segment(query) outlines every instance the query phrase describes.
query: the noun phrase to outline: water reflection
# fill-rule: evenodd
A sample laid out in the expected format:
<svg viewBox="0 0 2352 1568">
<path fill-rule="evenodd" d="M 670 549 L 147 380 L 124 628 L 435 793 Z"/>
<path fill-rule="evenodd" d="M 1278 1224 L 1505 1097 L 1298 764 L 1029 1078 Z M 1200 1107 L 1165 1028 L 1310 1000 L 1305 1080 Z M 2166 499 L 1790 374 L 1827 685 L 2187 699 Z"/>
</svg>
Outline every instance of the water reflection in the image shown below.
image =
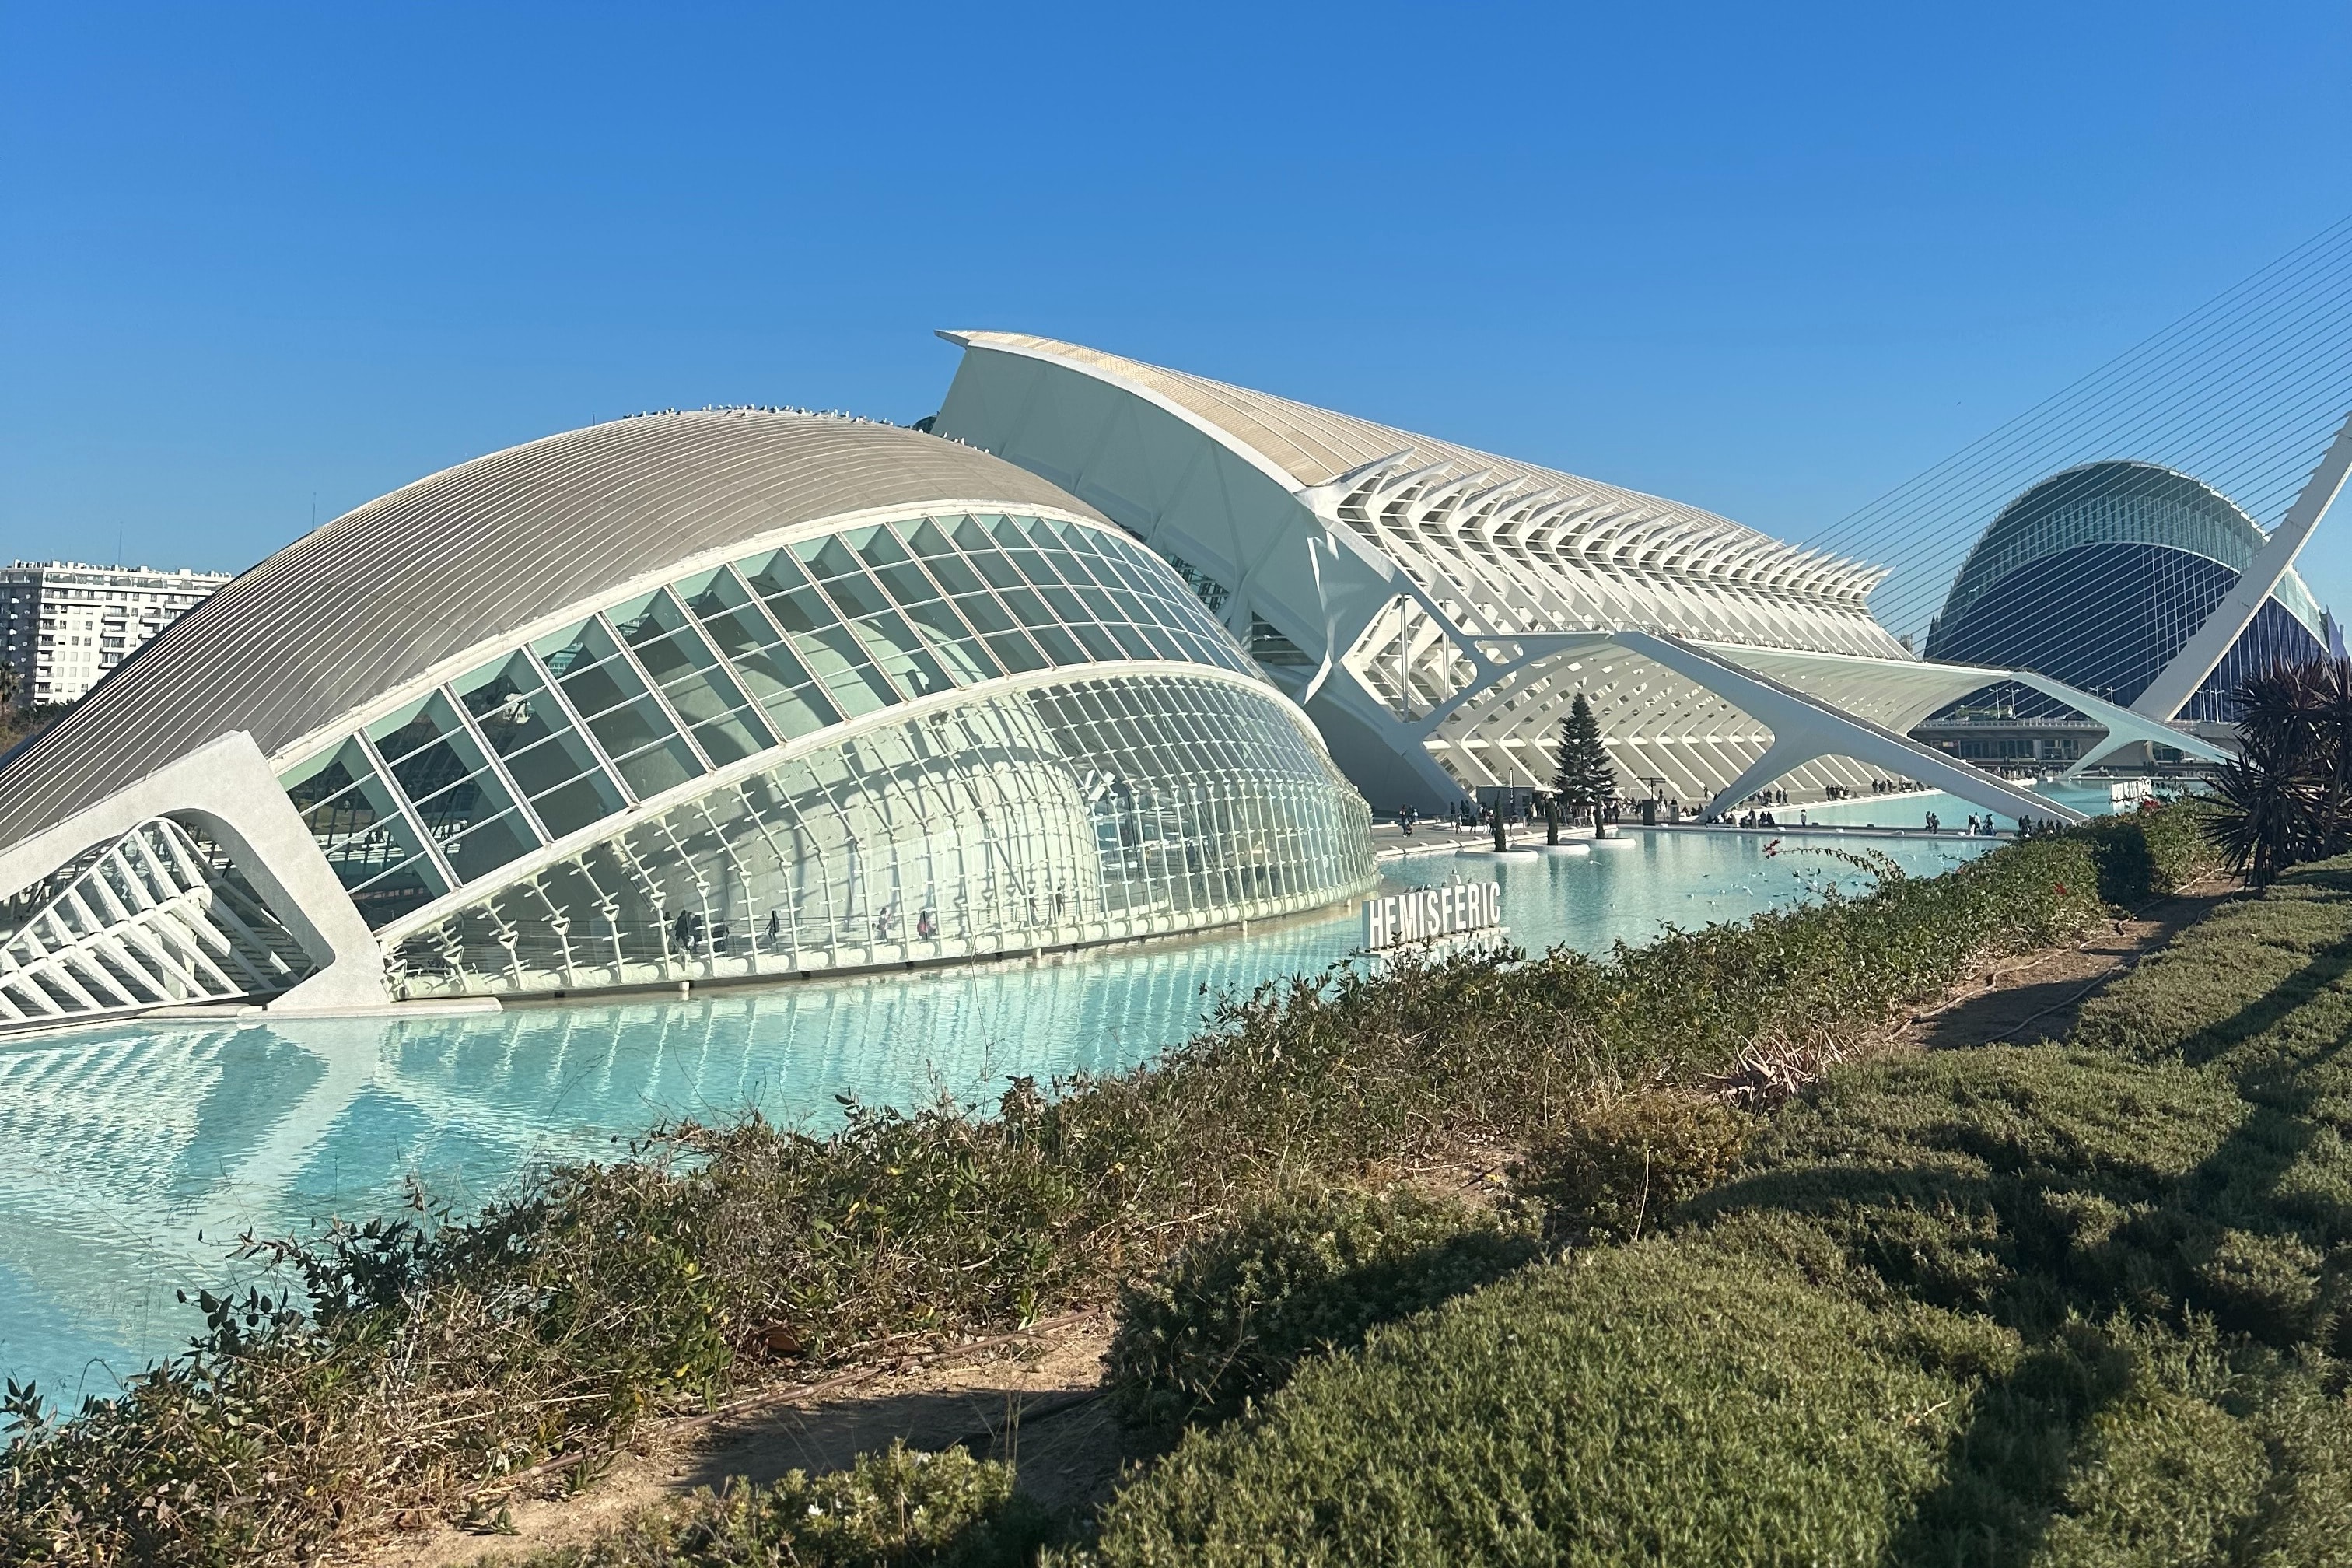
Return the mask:
<svg viewBox="0 0 2352 1568">
<path fill-rule="evenodd" d="M 1212 941 L 1131 949 L 1055 962 L 705 993 L 693 998 L 541 1005 L 464 1016 L 276 1022 L 242 1027 L 130 1024 L 0 1047 L 0 1128 L 11 1154 L 0 1171 L 0 1366 L 70 1402 L 180 1344 L 191 1321 L 173 1293 L 223 1283 L 226 1244 L 242 1231 L 298 1232 L 331 1215 L 361 1215 L 395 1205 L 410 1174 L 462 1206 L 491 1197 L 534 1161 L 610 1154 L 655 1122 L 679 1116 L 726 1117 L 746 1107 L 819 1129 L 838 1119 L 837 1094 L 902 1106 L 940 1094 L 992 1099 L 1010 1076 L 1118 1070 L 1194 1031 L 1213 995 L 1344 961 L 1358 935 L 1353 910 Z M 1513 937 L 1533 949 L 1561 943 L 1590 951 L 1786 903 L 1856 872 L 1791 838 L 1773 856 L 1756 836 L 1647 833 L 1577 856 L 1412 858 L 1388 868 L 1404 885 L 1495 876 Z M 1915 874 L 1931 874 L 1989 847 L 1980 841 L 1873 840 Z"/>
</svg>

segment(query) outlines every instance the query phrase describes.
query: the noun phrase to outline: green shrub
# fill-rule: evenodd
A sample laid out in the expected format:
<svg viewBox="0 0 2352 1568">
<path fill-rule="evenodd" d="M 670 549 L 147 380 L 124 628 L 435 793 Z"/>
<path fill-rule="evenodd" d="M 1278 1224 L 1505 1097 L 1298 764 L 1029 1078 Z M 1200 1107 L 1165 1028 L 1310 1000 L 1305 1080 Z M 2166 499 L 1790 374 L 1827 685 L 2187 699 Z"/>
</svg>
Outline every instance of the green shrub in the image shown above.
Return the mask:
<svg viewBox="0 0 2352 1568">
<path fill-rule="evenodd" d="M 2071 1307 L 2103 1313 L 2118 1306 L 2161 1310 L 2183 1283 L 2177 1268 L 2181 1204 L 2192 1199 L 2195 1177 L 2243 1120 L 2247 1108 L 2223 1086 L 2189 1068 L 2155 1068 L 2072 1047 L 1993 1047 L 1885 1058 L 1836 1070 L 1758 1138 L 1740 1173 L 1687 1205 L 1693 1224 L 1753 1212 L 1803 1218 L 1896 1290 L 1939 1306 L 2051 1320 Z M 2051 1297 L 2053 1280 L 2065 1283 L 2064 1299 Z"/>
<path fill-rule="evenodd" d="M 1410 1563 L 1856 1562 L 1931 1564 L 2352 1563 L 2352 1416 L 2345 1319 L 2352 1252 L 2352 864 L 2307 867 L 2186 934 L 2100 999 L 2074 1044 L 1881 1058 L 1841 1068 L 1769 1120 L 1727 1180 L 1696 1195 L 1637 1246 L 1584 1250 L 1370 1335 L 1362 1352 L 1308 1363 L 1250 1423 L 1196 1432 L 1107 1509 L 1097 1556 L 1106 1564 L 1229 1564 L 1351 1559 Z M 1629 1140 L 1596 1131 L 1587 1170 Z"/>
<path fill-rule="evenodd" d="M 1377 1333 L 1360 1353 L 1307 1364 L 1255 1422 L 1194 1433 L 1108 1505 L 1096 1553 L 1104 1564 L 1475 1563 L 1872 1563 L 1881 1560 L 1913 1500 L 1934 1487 L 1977 1387 L 2014 1364 L 2014 1339 L 1988 1325 L 1919 1309 L 1874 1313 L 1779 1266 L 1680 1242 L 1580 1252 Z"/>
<path fill-rule="evenodd" d="M 1538 1256 L 1538 1243 L 1462 1204 L 1401 1193 L 1380 1196 L 1339 1192 L 1276 1199 L 1248 1210 L 1233 1226 L 1190 1245 L 1156 1275 L 1122 1290 L 1106 1372 L 1121 1414 L 1136 1425 L 1166 1430 L 1189 1422 L 1228 1418 L 1286 1382 L 1299 1361 L 1313 1353 L 1358 1345 L 1371 1326 L 1412 1314 L 1498 1278 Z"/>
<path fill-rule="evenodd" d="M 1753 1119 L 1709 1099 L 1681 1091 L 1655 1090 L 1592 1102 L 1568 1115 L 1559 1128 L 1536 1144 L 1516 1172 L 1520 1194 L 1544 1215 L 1548 1229 L 1572 1237 L 1622 1240 L 1637 1237 L 1645 1226 L 1654 1227 L 1685 1202 L 1720 1181 L 1731 1169 L 1753 1128 Z"/>
<path fill-rule="evenodd" d="M 850 1469 L 813 1478 L 796 1469 L 769 1488 L 734 1486 L 719 1494 L 702 1489 L 682 1504 L 650 1509 L 584 1546 L 532 1554 L 517 1568 L 1015 1568 L 1028 1563 L 1051 1532 L 1044 1514 L 1013 1491 L 1013 1472 L 1003 1465 L 974 1458 L 960 1447 L 928 1455 L 895 1443 L 885 1452 L 860 1457 Z"/>
</svg>

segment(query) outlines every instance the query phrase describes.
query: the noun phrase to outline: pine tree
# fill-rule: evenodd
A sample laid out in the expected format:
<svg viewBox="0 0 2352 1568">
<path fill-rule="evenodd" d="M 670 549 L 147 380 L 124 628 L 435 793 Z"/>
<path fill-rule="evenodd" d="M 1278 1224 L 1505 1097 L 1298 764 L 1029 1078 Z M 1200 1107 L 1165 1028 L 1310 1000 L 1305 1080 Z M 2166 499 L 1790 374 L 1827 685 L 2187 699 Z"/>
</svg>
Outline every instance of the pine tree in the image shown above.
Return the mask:
<svg viewBox="0 0 2352 1568">
<path fill-rule="evenodd" d="M 1584 695 L 1580 690 L 1562 726 L 1558 753 L 1558 770 L 1551 785 L 1570 809 L 1572 818 L 1591 812 L 1597 823 L 1599 807 L 1615 795 L 1614 773 L 1596 720 Z"/>
</svg>

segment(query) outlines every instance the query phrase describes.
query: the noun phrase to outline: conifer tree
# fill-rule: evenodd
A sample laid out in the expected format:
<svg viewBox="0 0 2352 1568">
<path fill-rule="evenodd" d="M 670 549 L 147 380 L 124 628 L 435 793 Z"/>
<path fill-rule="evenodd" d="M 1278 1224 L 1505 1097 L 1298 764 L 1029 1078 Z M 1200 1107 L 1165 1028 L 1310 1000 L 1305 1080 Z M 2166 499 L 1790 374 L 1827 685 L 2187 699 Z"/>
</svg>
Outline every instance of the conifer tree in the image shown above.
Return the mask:
<svg viewBox="0 0 2352 1568">
<path fill-rule="evenodd" d="M 1590 812 L 1597 825 L 1600 806 L 1615 795 L 1614 772 L 1597 722 L 1585 696 L 1580 690 L 1562 725 L 1558 753 L 1558 770 L 1551 785 L 1569 807 L 1573 818 Z"/>
</svg>

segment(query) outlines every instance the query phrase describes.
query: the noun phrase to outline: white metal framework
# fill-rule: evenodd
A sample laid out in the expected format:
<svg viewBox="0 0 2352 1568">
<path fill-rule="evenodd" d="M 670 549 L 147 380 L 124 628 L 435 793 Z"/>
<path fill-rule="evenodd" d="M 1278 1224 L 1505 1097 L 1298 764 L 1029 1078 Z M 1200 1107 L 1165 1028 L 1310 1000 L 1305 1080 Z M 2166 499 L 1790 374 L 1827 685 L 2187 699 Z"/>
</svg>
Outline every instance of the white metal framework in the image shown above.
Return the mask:
<svg viewBox="0 0 2352 1568">
<path fill-rule="evenodd" d="M 1879 568 L 1789 545 L 1697 509 L 1072 344 L 1015 333 L 942 333 L 966 352 L 935 428 L 1032 469 L 1101 509 L 1167 557 L 1316 720 L 1348 773 L 1376 800 L 1428 806 L 1471 789 L 1548 784 L 1558 725 L 1573 693 L 1588 696 L 1627 785 L 1719 809 L 1777 780 L 1796 790 L 1859 789 L 1875 777 L 1937 775 L 1955 794 L 2008 814 L 2027 800 L 2001 781 L 1907 738 L 1926 715 L 2011 672 L 1919 661 L 1868 612 Z M 1738 697 L 1761 689 L 1721 672 L 1762 677 L 1808 700 L 1805 722 L 1787 734 Z M 2210 756 L 2214 748 L 2158 723 L 2094 704 L 2117 732 Z M 2074 815 L 2030 796 L 2034 816 Z M 1667 661 L 1660 637 L 1693 651 Z"/>
<path fill-rule="evenodd" d="M 222 853 L 170 818 L 146 820 L 110 843 L 95 846 L 0 906 L 0 1023 L 16 1025 L 100 1017 L 162 1005 L 278 994 L 303 978 L 311 966 L 299 946 Z"/>
</svg>

